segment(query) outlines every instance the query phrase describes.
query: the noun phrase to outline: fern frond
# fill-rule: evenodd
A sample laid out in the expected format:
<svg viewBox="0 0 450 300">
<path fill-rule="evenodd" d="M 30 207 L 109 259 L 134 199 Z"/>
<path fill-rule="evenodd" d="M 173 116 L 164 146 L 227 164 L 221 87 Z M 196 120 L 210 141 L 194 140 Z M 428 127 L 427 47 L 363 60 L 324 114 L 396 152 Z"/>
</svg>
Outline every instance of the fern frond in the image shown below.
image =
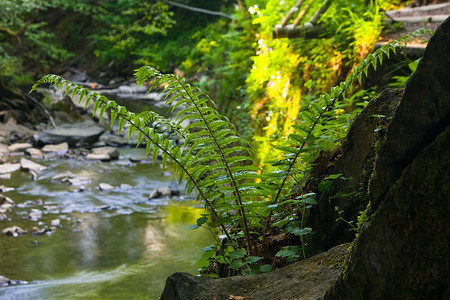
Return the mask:
<svg viewBox="0 0 450 300">
<path fill-rule="evenodd" d="M 174 170 L 178 172 L 180 182 L 184 176 L 187 180 L 187 192 L 191 193 L 195 190 L 198 196 L 209 208 L 215 219 L 222 219 L 223 207 L 231 205 L 239 210 L 240 223 L 245 234 L 249 250 L 251 252 L 247 215 L 244 206 L 248 197 L 255 195 L 255 180 L 259 175 L 258 168 L 254 165 L 254 161 L 249 143 L 238 136 L 233 125 L 216 111 L 213 103 L 206 94 L 186 83 L 183 78 L 169 74 L 162 74 L 152 67 L 143 67 L 135 71 L 136 80 L 139 86 L 147 83 L 150 90 L 157 89 L 163 94 L 166 104 L 172 104 L 171 111 L 180 108 L 172 120 L 167 119 L 154 112 L 147 111 L 137 114 L 129 111 L 115 102 L 85 88 L 72 83 L 56 75 L 45 75 L 34 84 L 30 92 L 35 90 L 39 85 L 48 83 L 54 84 L 57 89 L 62 89 L 66 84 L 66 93 L 72 92 L 72 96 L 80 95 L 80 102 L 85 98 L 87 107 L 88 103 L 94 100 L 94 114 L 98 112 L 100 120 L 106 111 L 110 111 L 111 127 L 118 119 L 119 135 L 124 128 L 125 122 L 129 124 L 129 138 L 136 133 L 138 137 L 138 144 L 146 141 L 146 155 L 152 155 L 154 163 L 158 153 L 162 153 L 162 167 L 166 167 L 169 160 L 174 163 Z M 167 137 L 172 134 L 184 139 L 184 144 L 175 147 L 172 141 Z M 230 242 L 232 238 L 222 222 L 220 226 Z M 166 136 L 157 128 L 165 128 L 171 133 Z M 190 123 L 184 129 L 180 125 L 186 121 Z M 222 203 L 218 208 L 215 203 Z"/>
</svg>

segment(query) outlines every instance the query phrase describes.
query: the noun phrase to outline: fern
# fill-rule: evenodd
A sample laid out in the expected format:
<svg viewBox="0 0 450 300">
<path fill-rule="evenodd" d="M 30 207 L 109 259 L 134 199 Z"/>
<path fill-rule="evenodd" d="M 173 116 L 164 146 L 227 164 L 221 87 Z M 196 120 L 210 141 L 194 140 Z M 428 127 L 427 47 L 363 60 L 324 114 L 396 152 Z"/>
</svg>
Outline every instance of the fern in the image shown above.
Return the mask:
<svg viewBox="0 0 450 300">
<path fill-rule="evenodd" d="M 86 102 L 85 109 L 92 100 L 94 104 L 94 116 L 98 111 L 100 120 L 106 111 L 110 110 L 111 126 L 118 120 L 119 128 L 119 135 L 126 123 L 130 124 L 129 133 L 129 138 L 136 133 L 138 137 L 138 145 L 145 140 L 146 144 L 146 156 L 151 153 L 154 162 L 159 152 L 162 154 L 162 164 L 164 169 L 169 159 L 173 162 L 180 179 L 187 178 L 187 193 L 191 193 L 195 190 L 199 199 L 204 201 L 209 208 L 217 224 L 227 236 L 229 242 L 238 240 L 232 238 L 224 223 L 220 221 L 231 201 L 239 212 L 240 228 L 244 231 L 247 247 L 251 255 L 251 244 L 245 203 L 253 194 L 253 186 L 247 182 L 253 182 L 258 175 L 258 170 L 251 155 L 251 148 L 247 141 L 238 136 L 234 127 L 229 121 L 208 104 L 214 105 L 207 95 L 201 91 L 192 87 L 181 78 L 171 74 L 162 74 L 152 67 L 142 67 L 136 71 L 135 76 L 139 86 L 150 81 L 149 90 L 164 86 L 162 92 L 167 105 L 172 104 L 172 111 L 177 107 L 182 108 L 172 121 L 168 120 L 154 112 L 149 111 L 136 114 L 104 96 L 83 87 L 70 82 L 57 75 L 47 74 L 35 83 L 30 92 L 34 91 L 39 85 L 47 83 L 52 84 L 59 90 L 65 85 L 65 95 L 72 89 L 72 97 L 78 94 L 80 104 L 85 98 Z M 174 146 L 168 137 L 154 129 L 161 126 L 166 126 L 170 132 L 174 132 L 185 139 L 183 146 Z M 180 125 L 185 121 L 190 121 L 189 125 L 184 128 Z"/>
</svg>

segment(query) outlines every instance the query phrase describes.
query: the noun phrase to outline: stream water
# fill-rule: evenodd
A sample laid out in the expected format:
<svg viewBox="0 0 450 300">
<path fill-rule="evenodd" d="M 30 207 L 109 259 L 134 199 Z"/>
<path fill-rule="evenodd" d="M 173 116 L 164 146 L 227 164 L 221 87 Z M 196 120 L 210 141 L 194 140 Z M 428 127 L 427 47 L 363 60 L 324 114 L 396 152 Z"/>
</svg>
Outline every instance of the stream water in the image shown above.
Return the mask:
<svg viewBox="0 0 450 300">
<path fill-rule="evenodd" d="M 167 276 L 178 271 L 197 273 L 196 261 L 201 257 L 201 248 L 212 243 L 212 236 L 205 230 L 189 230 L 184 228 L 194 223 L 204 209 L 194 202 L 180 197 L 148 199 L 149 193 L 159 187 L 178 188 L 172 175 L 162 172 L 160 167 L 145 163 L 131 163 L 130 158 L 144 157 L 145 149 L 121 148 L 119 161 L 104 162 L 61 160 L 36 161 L 48 167 L 39 174 L 38 180 L 33 181 L 27 172 L 15 171 L 9 180 L 0 180 L 0 184 L 16 189 L 3 193 L 14 201 L 16 205 L 7 215 L 12 221 L 0 221 L 0 230 L 15 225 L 29 231 L 26 235 L 15 237 L 0 235 L 0 274 L 10 279 L 29 281 L 29 284 L 0 287 L 0 299 L 159 299 Z M 49 180 L 55 175 L 66 171 L 90 178 L 90 183 L 84 184 L 84 188 L 57 183 Z M 60 219 L 62 226 L 50 235 L 34 236 L 30 235 L 31 228 L 49 226 L 53 219 Z M 43 210 L 43 216 L 34 222 L 27 217 L 32 208 Z M 99 183 L 109 183 L 114 189 L 106 191 L 98 188 Z M 121 187 L 122 183 L 133 187 Z"/>
</svg>

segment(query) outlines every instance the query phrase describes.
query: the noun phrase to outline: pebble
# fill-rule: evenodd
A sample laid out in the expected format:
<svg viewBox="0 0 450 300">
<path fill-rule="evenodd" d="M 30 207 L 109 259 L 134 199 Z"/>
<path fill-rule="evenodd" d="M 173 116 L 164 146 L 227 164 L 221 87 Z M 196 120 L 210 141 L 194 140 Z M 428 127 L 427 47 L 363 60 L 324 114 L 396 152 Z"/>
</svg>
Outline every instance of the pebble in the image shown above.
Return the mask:
<svg viewBox="0 0 450 300">
<path fill-rule="evenodd" d="M 14 201 L 8 197 L 3 195 L 0 195 L 0 205 L 6 204 L 10 204 L 14 205 Z"/>
<path fill-rule="evenodd" d="M 106 161 L 115 160 L 119 158 L 119 150 L 113 147 L 99 147 L 97 148 L 93 148 L 91 153 L 86 156 L 86 159 L 91 160 L 97 160 Z"/>
<path fill-rule="evenodd" d="M 40 236 L 44 234 L 45 232 L 45 231 L 40 229 L 37 227 L 33 227 L 31 230 L 31 235 L 34 236 Z"/>
<path fill-rule="evenodd" d="M 134 187 L 132 186 L 131 185 L 122 183 L 121 185 L 120 183 L 120 189 L 127 190 L 127 189 L 131 189 Z"/>
<path fill-rule="evenodd" d="M 13 191 L 16 189 L 12 187 L 7 187 L 4 185 L 0 185 L 0 192 L 6 192 Z"/>
<path fill-rule="evenodd" d="M 103 191 L 112 190 L 115 188 L 111 185 L 106 183 L 100 183 L 99 185 L 99 189 Z"/>
<path fill-rule="evenodd" d="M 33 221 L 36 221 L 42 217 L 42 211 L 38 209 L 33 209 L 35 208 L 31 209 L 28 215 L 28 218 Z"/>
<path fill-rule="evenodd" d="M 51 220 L 51 226 L 54 226 L 55 228 L 57 227 L 61 227 L 60 223 L 60 219 L 53 219 L 55 220 Z"/>
<path fill-rule="evenodd" d="M 31 157 L 31 158 L 36 159 L 42 159 L 44 156 L 41 150 L 40 150 L 36 148 L 29 148 L 25 150 L 25 153 Z"/>
</svg>

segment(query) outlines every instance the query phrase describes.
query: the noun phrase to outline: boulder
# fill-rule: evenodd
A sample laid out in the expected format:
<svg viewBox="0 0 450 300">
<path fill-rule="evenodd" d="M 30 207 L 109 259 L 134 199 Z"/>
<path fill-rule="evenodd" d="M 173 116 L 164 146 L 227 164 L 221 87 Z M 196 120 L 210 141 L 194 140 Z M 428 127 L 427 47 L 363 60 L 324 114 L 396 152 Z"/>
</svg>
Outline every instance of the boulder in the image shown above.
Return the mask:
<svg viewBox="0 0 450 300">
<path fill-rule="evenodd" d="M 346 179 L 334 180 L 335 190 L 322 192 L 316 187 L 309 187 L 316 192 L 319 200 L 317 205 L 313 206 L 307 224 L 314 229 L 313 243 L 316 249 L 323 251 L 340 244 L 352 241 L 355 236 L 355 231 L 350 231 L 347 222 L 335 222 L 339 216 L 334 207 L 340 208 L 342 218 L 355 223 L 360 212 L 365 209 L 368 203 L 367 197 L 359 196 L 335 197 L 337 190 L 347 194 L 359 193 L 361 189 L 367 188 L 369 178 L 372 172 L 376 146 L 382 138 L 385 132 L 385 128 L 388 124 L 401 100 L 402 91 L 398 89 L 384 91 L 377 97 L 371 100 L 361 113 L 356 117 L 340 147 L 327 153 L 323 153 L 316 161 L 311 177 L 322 180 L 330 174 L 341 174 Z"/>
<path fill-rule="evenodd" d="M 342 274 L 323 299 L 450 299 L 449 275 L 450 257 L 450 235 L 448 217 L 450 213 L 449 201 L 450 187 L 450 17 L 439 28 L 430 40 L 416 71 L 407 83 L 403 97 L 388 128 L 385 138 L 381 144 L 375 162 L 375 169 L 369 185 L 369 206 L 367 210 L 368 221 L 363 224 L 352 248 L 350 256 Z"/>
<path fill-rule="evenodd" d="M 341 272 L 344 260 L 348 252 L 349 244 L 344 244 L 333 248 L 328 251 L 315 256 L 303 261 L 298 262 L 272 272 L 263 274 L 256 276 L 238 277 L 234 277 L 215 279 L 194 276 L 187 273 L 176 273 L 172 275 L 167 279 L 165 288 L 161 296 L 160 300 L 200 300 L 223 299 L 299 299 L 317 299 L 321 298 L 332 283 L 334 282 Z"/>
<path fill-rule="evenodd" d="M 86 121 L 78 123 L 62 125 L 56 128 L 48 129 L 44 130 L 37 135 L 37 141 L 42 144 L 58 144 L 66 142 L 70 146 L 76 146 L 82 144 L 91 144 L 97 141 L 100 136 L 105 130 L 92 121 Z"/>
</svg>

